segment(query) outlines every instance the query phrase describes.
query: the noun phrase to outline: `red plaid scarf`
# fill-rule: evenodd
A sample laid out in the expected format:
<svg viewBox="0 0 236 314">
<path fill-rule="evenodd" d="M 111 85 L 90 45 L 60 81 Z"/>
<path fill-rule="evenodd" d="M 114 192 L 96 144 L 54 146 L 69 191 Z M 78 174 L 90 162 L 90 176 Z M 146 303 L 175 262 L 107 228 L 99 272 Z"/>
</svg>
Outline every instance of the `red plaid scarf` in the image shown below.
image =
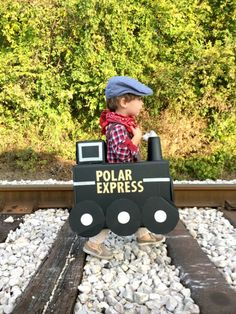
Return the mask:
<svg viewBox="0 0 236 314">
<path fill-rule="evenodd" d="M 136 128 L 137 126 L 136 122 L 134 118 L 130 116 L 125 116 L 121 114 L 115 113 L 117 112 L 112 112 L 107 109 L 106 109 L 102 111 L 100 118 L 100 125 L 102 129 L 102 134 L 105 134 L 106 132 L 106 127 L 111 123 L 115 123 L 124 125 L 129 133 L 132 133 L 132 131 L 131 127 Z"/>
</svg>

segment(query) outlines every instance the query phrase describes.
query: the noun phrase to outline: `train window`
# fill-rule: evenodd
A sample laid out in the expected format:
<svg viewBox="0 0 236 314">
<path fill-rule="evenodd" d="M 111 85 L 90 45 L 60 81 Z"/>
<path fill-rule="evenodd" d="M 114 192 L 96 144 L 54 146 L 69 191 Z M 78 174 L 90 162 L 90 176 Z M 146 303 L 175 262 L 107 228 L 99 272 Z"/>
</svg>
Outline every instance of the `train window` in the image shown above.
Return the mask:
<svg viewBox="0 0 236 314">
<path fill-rule="evenodd" d="M 82 156 L 86 156 L 86 158 L 99 158 L 99 147 L 97 146 L 84 146 L 86 147 L 82 147 Z"/>
<path fill-rule="evenodd" d="M 76 158 L 77 164 L 82 163 L 93 163 L 105 162 L 105 145 L 104 141 L 85 141 L 81 142 L 77 142 L 76 145 Z"/>
</svg>

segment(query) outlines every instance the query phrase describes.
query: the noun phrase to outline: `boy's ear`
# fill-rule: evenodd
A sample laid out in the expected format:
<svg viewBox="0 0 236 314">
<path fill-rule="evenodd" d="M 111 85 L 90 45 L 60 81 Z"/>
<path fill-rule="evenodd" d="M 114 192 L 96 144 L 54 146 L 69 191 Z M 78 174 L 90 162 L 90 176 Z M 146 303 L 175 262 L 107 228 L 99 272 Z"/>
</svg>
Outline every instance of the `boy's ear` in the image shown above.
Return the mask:
<svg viewBox="0 0 236 314">
<path fill-rule="evenodd" d="M 121 97 L 120 101 L 120 105 L 122 108 L 126 108 L 127 104 L 127 103 L 124 97 Z"/>
</svg>

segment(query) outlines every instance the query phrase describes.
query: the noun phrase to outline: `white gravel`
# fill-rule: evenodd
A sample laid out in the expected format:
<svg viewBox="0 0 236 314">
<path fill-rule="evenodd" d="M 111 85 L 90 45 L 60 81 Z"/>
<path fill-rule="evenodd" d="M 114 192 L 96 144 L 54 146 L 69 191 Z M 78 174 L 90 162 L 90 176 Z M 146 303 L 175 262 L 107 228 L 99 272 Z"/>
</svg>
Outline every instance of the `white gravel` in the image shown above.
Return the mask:
<svg viewBox="0 0 236 314">
<path fill-rule="evenodd" d="M 192 300 L 190 290 L 186 288 L 180 283 L 179 272 L 172 263 L 167 254 L 166 244 L 162 244 L 158 247 L 147 247 L 139 250 L 134 236 L 122 237 L 110 233 L 109 237 L 106 241 L 106 245 L 114 250 L 115 258 L 109 261 L 101 260 L 88 256 L 84 270 L 83 279 L 79 287 L 79 294 L 74 312 L 76 314 L 102 313 L 111 314 L 123 313 L 127 314 L 131 313 L 190 314 L 199 313 L 199 308 Z M 68 217 L 68 211 L 50 209 L 48 210 L 38 210 L 33 214 L 25 216 L 24 221 L 16 231 L 10 232 L 5 243 L 0 244 L 0 314 L 7 314 L 12 312 L 16 299 L 26 287 L 29 281 L 48 252 L 59 230 Z M 228 221 L 222 217 L 222 213 L 214 209 L 206 209 L 187 208 L 180 210 L 180 215 L 192 235 L 224 275 L 229 284 L 235 289 L 236 285 L 236 231 Z"/>
<path fill-rule="evenodd" d="M 49 209 L 47 210 L 39 210 L 32 214 L 24 216 L 24 222 L 20 224 L 19 228 L 9 233 L 5 243 L 0 243 L 0 314 L 6 314 L 11 313 L 14 307 L 16 298 L 21 295 L 21 294 L 27 285 L 51 247 L 58 232 L 68 217 L 68 212 L 61 209 Z"/>
<path fill-rule="evenodd" d="M 236 289 L 236 229 L 232 226 L 228 220 L 223 217 L 223 213 L 215 209 L 207 209 L 188 208 L 179 210 L 181 220 L 185 223 L 187 228 L 193 237 L 197 240 L 203 251 L 207 254 L 210 259 L 223 274 L 225 278 L 232 288 Z"/>
<path fill-rule="evenodd" d="M 199 313 L 199 307 L 192 301 L 190 290 L 186 288 L 180 283 L 179 272 L 177 268 L 170 264 L 171 258 L 167 256 L 166 244 L 162 244 L 158 247 L 147 247 L 140 249 L 135 240 L 135 236 L 124 237 L 120 237 L 111 233 L 106 241 L 106 245 L 114 249 L 115 257 L 109 261 L 101 260 L 88 256 L 84 271 L 82 282 L 78 288 L 80 293 L 78 297 L 74 312 L 75 314 L 98 313 L 114 314 L 119 313 L 135 314 L 139 313 L 144 314 L 155 313 L 166 314 L 170 313 L 181 314 L 190 314 Z"/>
<path fill-rule="evenodd" d="M 21 181 L 14 180 L 10 181 L 6 180 L 0 180 L 0 185 L 44 185 L 46 184 L 51 185 L 58 184 L 73 185 L 73 181 L 58 181 L 54 179 L 50 179 L 46 180 L 19 180 Z"/>
<path fill-rule="evenodd" d="M 176 180 L 175 179 L 174 184 L 236 184 L 236 179 L 228 180 L 221 180 L 219 179 L 215 180 L 207 179 L 202 181 L 198 180 L 194 180 L 190 181 L 184 180 L 180 181 Z"/>
<path fill-rule="evenodd" d="M 35 181 L 29 180 L 22 180 L 18 181 L 16 180 L 10 181 L 4 180 L 0 180 L 0 185 L 32 185 L 32 184 L 36 185 L 40 185 L 49 184 L 49 185 L 54 184 L 73 185 L 73 181 L 72 180 L 68 181 L 58 181 L 54 179 L 50 179 L 46 180 L 33 180 Z M 175 179 L 174 184 L 236 184 L 236 179 L 230 180 L 214 180 L 206 179 L 208 180 L 201 181 L 197 180 L 189 181 L 180 181 L 176 180 Z"/>
<path fill-rule="evenodd" d="M 106 243 L 108 247 L 115 249 L 115 258 L 110 261 L 102 261 L 87 255 L 87 263 L 85 267 L 82 282 L 78 288 L 79 294 L 75 308 L 74 314 L 97 313 L 115 314 L 120 313 L 139 313 L 143 314 L 148 313 L 157 313 L 164 314 L 169 313 L 180 314 L 188 314 L 199 313 L 199 309 L 191 298 L 190 290 L 185 288 L 180 282 L 179 271 L 171 264 L 171 259 L 167 255 L 166 245 L 162 244 L 158 247 L 150 247 L 140 250 L 138 247 L 134 236 L 121 238 L 111 233 Z M 236 288 L 236 229 L 222 216 L 223 214 L 215 209 L 207 209 L 187 208 L 180 210 L 181 219 L 185 222 L 190 232 L 210 258 L 224 275 L 231 287 Z"/>
</svg>

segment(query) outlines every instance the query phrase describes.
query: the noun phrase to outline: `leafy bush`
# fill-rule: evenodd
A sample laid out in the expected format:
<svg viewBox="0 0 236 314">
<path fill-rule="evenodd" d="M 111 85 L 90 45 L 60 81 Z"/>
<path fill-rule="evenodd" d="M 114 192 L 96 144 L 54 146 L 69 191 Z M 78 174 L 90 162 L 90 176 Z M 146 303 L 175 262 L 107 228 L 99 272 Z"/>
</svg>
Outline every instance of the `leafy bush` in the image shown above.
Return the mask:
<svg viewBox="0 0 236 314">
<path fill-rule="evenodd" d="M 205 0 L 198 2 L 191 0 L 134 0 L 130 1 L 112 0 L 103 1 L 91 0 L 0 0 L 0 133 L 0 153 L 7 150 L 31 147 L 36 151 L 46 151 L 55 153 L 66 158 L 74 158 L 74 142 L 79 139 L 85 139 L 100 136 L 98 126 L 98 117 L 104 105 L 104 90 L 107 79 L 114 75 L 128 75 L 139 79 L 153 88 L 155 95 L 146 99 L 146 106 L 149 110 L 148 121 L 144 118 L 143 125 L 155 126 L 157 131 L 164 137 L 164 151 L 169 153 L 168 135 L 175 136 L 171 130 L 175 128 L 176 122 L 189 116 L 195 129 L 189 132 L 189 124 L 183 125 L 180 134 L 176 134 L 177 142 L 187 133 L 189 137 L 185 142 L 184 149 L 175 149 L 166 157 L 175 158 L 183 166 L 182 158 L 184 157 L 186 171 L 194 176 L 202 177 L 204 170 L 194 160 L 202 160 L 212 166 L 204 174 L 213 177 L 221 174 L 217 169 L 235 157 L 236 135 L 235 45 L 234 41 L 236 28 L 234 16 L 235 4 L 234 0 L 220 1 Z M 171 117 L 169 127 L 162 122 L 167 112 Z M 201 143 L 197 146 L 198 158 L 194 149 L 197 137 Z"/>
<path fill-rule="evenodd" d="M 174 159 L 170 159 L 170 163 L 171 173 L 173 179 L 183 180 L 196 179 L 202 180 L 209 179 L 215 180 L 220 178 L 224 178 L 229 179 L 235 178 L 236 172 L 236 158 L 229 155 L 224 155 L 220 153 L 208 156 L 194 156 L 187 159 L 181 158 Z"/>
</svg>

